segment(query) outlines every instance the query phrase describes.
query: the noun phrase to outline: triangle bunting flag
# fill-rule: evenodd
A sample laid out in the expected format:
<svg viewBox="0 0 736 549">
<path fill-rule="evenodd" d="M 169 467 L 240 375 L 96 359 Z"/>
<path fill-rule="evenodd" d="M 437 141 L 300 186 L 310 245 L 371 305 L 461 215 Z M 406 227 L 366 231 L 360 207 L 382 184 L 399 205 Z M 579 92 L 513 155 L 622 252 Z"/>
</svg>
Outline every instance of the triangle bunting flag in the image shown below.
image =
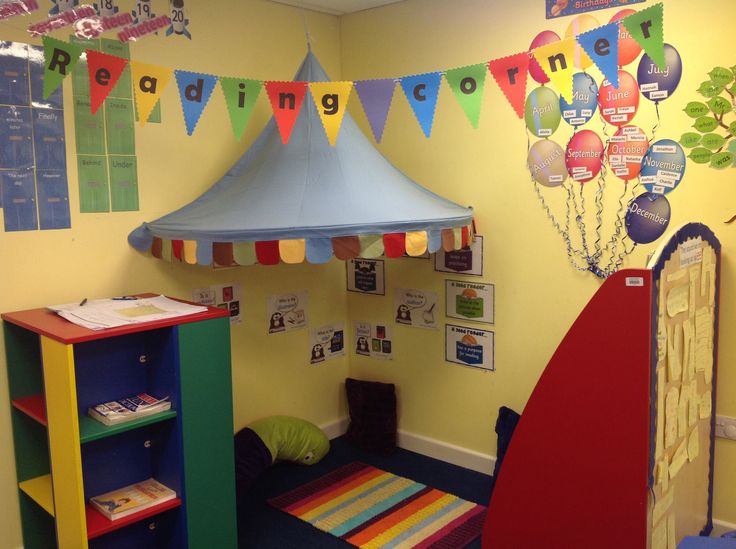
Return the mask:
<svg viewBox="0 0 736 549">
<path fill-rule="evenodd" d="M 134 92 L 139 119 L 141 126 L 145 125 L 153 109 L 160 98 L 163 91 L 171 78 L 172 70 L 169 68 L 132 61 L 130 63 L 132 75 Z"/>
<path fill-rule="evenodd" d="M 402 88 L 425 135 L 428 139 L 430 136 L 438 97 L 441 78 L 441 72 L 435 72 L 403 77 L 400 80 Z"/>
<path fill-rule="evenodd" d="M 217 82 L 217 77 L 212 75 L 178 70 L 176 70 L 175 75 L 177 82 L 183 112 L 188 136 L 191 136 L 204 109 L 207 104 Z"/>
<path fill-rule="evenodd" d="M 607 79 L 613 84 L 614 88 L 618 88 L 618 35 L 619 27 L 618 22 L 613 22 L 584 33 L 577 37 L 578 42 Z"/>
<path fill-rule="evenodd" d="M 666 65 L 664 51 L 663 16 L 663 3 L 658 3 L 628 16 L 621 20 L 624 27 L 628 30 L 632 37 L 644 50 L 648 54 L 661 70 L 666 70 Z"/>
<path fill-rule="evenodd" d="M 394 79 L 378 79 L 376 80 L 370 80 L 356 81 L 354 85 L 375 139 L 377 143 L 381 142 L 382 136 L 393 96 L 396 82 Z"/>
<path fill-rule="evenodd" d="M 236 139 L 240 140 L 245 128 L 252 113 L 257 99 L 263 86 L 263 82 L 259 80 L 234 78 L 230 77 L 220 77 L 219 80 L 224 95 L 230 118 L 231 126 Z"/>
<path fill-rule="evenodd" d="M 447 81 L 456 98 L 460 104 L 472 126 L 477 129 L 478 128 L 482 98 L 486 73 L 486 65 L 482 63 L 475 65 L 447 70 L 445 76 Z"/>
<path fill-rule="evenodd" d="M 526 87 L 528 76 L 530 57 L 528 52 L 522 52 L 517 54 L 494 60 L 488 62 L 488 68 L 507 99 L 517 114 L 519 118 L 524 118 L 524 111 L 526 96 Z"/>
<path fill-rule="evenodd" d="M 573 76 L 576 70 L 573 62 L 576 43 L 576 39 L 572 36 L 562 40 L 541 46 L 533 50 L 532 53 L 545 73 L 547 75 L 563 97 L 570 103 L 572 102 L 573 82 Z"/>
<path fill-rule="evenodd" d="M 51 95 L 62 82 L 65 77 L 71 73 L 79 58 L 82 52 L 81 47 L 72 43 L 68 43 L 46 36 L 42 38 L 44 51 L 44 69 L 43 98 L 46 99 Z"/>
<path fill-rule="evenodd" d="M 336 141 L 344 115 L 346 111 L 349 98 L 353 86 L 353 82 L 311 82 L 309 86 L 316 108 L 321 120 L 331 146 L 335 146 Z"/>
<path fill-rule="evenodd" d="M 273 111 L 275 120 L 281 136 L 283 144 L 287 144 L 299 113 L 300 112 L 307 89 L 307 82 L 273 81 L 267 81 L 264 85 Z"/>
<path fill-rule="evenodd" d="M 95 114 L 115 86 L 128 63 L 127 59 L 88 49 L 86 52 L 86 57 L 89 76 L 91 113 Z"/>
</svg>

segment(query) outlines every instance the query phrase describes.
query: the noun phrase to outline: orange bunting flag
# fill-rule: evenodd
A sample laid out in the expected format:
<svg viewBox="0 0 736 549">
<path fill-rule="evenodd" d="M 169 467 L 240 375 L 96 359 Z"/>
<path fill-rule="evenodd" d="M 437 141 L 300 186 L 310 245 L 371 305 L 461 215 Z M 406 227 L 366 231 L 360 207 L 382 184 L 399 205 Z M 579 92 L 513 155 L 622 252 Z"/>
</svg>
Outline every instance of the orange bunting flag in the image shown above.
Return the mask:
<svg viewBox="0 0 736 549">
<path fill-rule="evenodd" d="M 561 96 L 565 98 L 568 103 L 572 103 L 573 83 L 573 77 L 576 70 L 574 63 L 575 55 L 575 50 L 577 43 L 574 37 L 571 37 L 544 45 L 532 50 L 532 53 L 542 69 L 559 91 Z"/>
<path fill-rule="evenodd" d="M 275 120 L 281 136 L 283 144 L 287 144 L 297 118 L 302 106 L 303 100 L 307 90 L 307 82 L 267 81 L 264 85 L 272 107 Z"/>
<path fill-rule="evenodd" d="M 145 124 L 156 104 L 159 100 L 164 89 L 170 80 L 173 71 L 169 68 L 163 67 L 132 61 L 130 63 L 132 73 L 133 85 L 137 109 L 141 126 Z"/>
<path fill-rule="evenodd" d="M 329 141 L 332 146 L 335 146 L 336 141 L 347 106 L 348 100 L 353 86 L 353 82 L 311 82 L 309 86 L 315 105 L 320 117 Z"/>
<path fill-rule="evenodd" d="M 494 60 L 488 62 L 488 68 L 509 102 L 519 117 L 524 119 L 524 111 L 526 96 L 526 87 L 530 58 L 528 52 L 523 52 L 514 55 Z"/>
</svg>

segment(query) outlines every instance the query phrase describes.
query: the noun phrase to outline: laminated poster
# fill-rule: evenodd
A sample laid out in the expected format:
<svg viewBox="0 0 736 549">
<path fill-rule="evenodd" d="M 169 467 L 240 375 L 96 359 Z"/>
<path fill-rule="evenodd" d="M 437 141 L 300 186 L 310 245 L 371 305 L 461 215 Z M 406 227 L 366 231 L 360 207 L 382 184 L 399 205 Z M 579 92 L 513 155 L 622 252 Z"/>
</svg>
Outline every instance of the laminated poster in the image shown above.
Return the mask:
<svg viewBox="0 0 736 549">
<path fill-rule="evenodd" d="M 316 329 L 310 329 L 310 356 L 309 360 L 310 364 L 316 364 L 345 354 L 345 332 L 343 323 L 336 323 L 322 326 Z"/>
<path fill-rule="evenodd" d="M 194 289 L 192 292 L 192 301 L 201 304 L 225 309 L 229 311 L 231 324 L 242 322 L 241 299 L 241 285 L 231 283 Z"/>
<path fill-rule="evenodd" d="M 435 271 L 448 272 L 459 274 L 482 276 L 483 260 L 483 237 L 477 234 L 474 240 L 469 247 L 449 252 L 445 252 L 442 248 L 435 253 Z"/>
<path fill-rule="evenodd" d="M 438 314 L 437 305 L 438 298 L 437 293 L 415 289 L 396 288 L 394 294 L 395 323 L 415 327 L 437 329 L 437 318 Z"/>
<path fill-rule="evenodd" d="M 354 328 L 354 341 L 353 347 L 355 354 L 375 359 L 384 360 L 392 360 L 393 356 L 392 341 L 389 323 L 377 324 L 373 324 L 363 321 L 355 321 Z"/>
<path fill-rule="evenodd" d="M 356 258 L 357 259 L 350 259 L 346 262 L 347 284 L 347 290 L 360 293 L 378 295 L 385 295 L 384 261 L 380 260 Z"/>
<path fill-rule="evenodd" d="M 308 293 L 304 291 L 299 293 L 283 294 L 269 296 L 267 300 L 267 312 L 268 334 L 287 332 L 307 327 L 308 317 L 307 313 L 308 305 Z"/>
<path fill-rule="evenodd" d="M 492 371 L 494 370 L 494 332 L 466 327 L 446 324 L 446 352 L 445 361 Z"/>
<path fill-rule="evenodd" d="M 494 324 L 495 294 L 495 288 L 494 284 L 466 282 L 454 280 L 446 280 L 446 316 L 461 319 Z"/>
</svg>

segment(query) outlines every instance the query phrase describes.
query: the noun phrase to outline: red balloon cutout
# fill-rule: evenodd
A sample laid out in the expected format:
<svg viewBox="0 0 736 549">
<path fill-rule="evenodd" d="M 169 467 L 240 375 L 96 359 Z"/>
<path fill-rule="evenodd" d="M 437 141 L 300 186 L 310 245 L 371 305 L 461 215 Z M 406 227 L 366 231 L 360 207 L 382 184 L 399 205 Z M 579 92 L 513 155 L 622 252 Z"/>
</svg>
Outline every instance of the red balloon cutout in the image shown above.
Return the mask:
<svg viewBox="0 0 736 549">
<path fill-rule="evenodd" d="M 637 126 L 631 125 L 621 127 L 610 139 L 607 151 L 608 163 L 615 176 L 627 181 L 634 179 L 639 175 L 641 168 L 641 162 L 649 147 L 648 138 L 642 129 Z"/>
<path fill-rule="evenodd" d="M 620 127 L 630 122 L 636 114 L 638 108 L 640 95 L 638 84 L 632 75 L 625 71 L 619 69 L 619 88 L 614 88 L 611 82 L 605 79 L 599 89 L 599 106 L 602 117 L 609 123 Z"/>
<path fill-rule="evenodd" d="M 554 31 L 542 31 L 534 38 L 529 47 L 529 52 L 541 46 L 561 40 L 560 38 Z M 549 83 L 549 79 L 535 58 L 532 56 L 529 61 L 529 73 L 535 81 L 541 84 Z"/>
<path fill-rule="evenodd" d="M 600 171 L 602 166 L 604 146 L 599 136 L 593 131 L 585 129 L 575 133 L 568 144 L 565 157 L 567 169 L 572 179 L 582 184 L 596 177 Z"/>
</svg>

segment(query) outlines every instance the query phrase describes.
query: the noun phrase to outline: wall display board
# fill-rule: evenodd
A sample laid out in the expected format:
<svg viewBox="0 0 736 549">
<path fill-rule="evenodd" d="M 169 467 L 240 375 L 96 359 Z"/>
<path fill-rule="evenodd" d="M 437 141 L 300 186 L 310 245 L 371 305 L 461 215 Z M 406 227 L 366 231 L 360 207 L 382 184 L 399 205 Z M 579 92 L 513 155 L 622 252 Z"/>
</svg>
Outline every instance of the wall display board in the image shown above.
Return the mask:
<svg viewBox="0 0 736 549">
<path fill-rule="evenodd" d="M 494 332 L 475 328 L 447 324 L 445 342 L 445 361 L 488 370 L 495 370 L 494 364 L 495 336 Z"/>
<path fill-rule="evenodd" d="M 384 260 L 356 258 L 346 261 L 347 290 L 360 293 L 378 295 L 385 295 L 385 277 Z"/>
<path fill-rule="evenodd" d="M 466 248 L 449 252 L 440 249 L 435 255 L 435 270 L 441 272 L 447 272 L 459 274 L 482 276 L 483 272 L 483 236 L 479 235 L 475 235 L 473 242 Z"/>
<path fill-rule="evenodd" d="M 494 324 L 495 304 L 495 285 L 486 283 L 477 283 L 452 280 L 446 280 L 446 316 L 461 319 Z"/>
</svg>

